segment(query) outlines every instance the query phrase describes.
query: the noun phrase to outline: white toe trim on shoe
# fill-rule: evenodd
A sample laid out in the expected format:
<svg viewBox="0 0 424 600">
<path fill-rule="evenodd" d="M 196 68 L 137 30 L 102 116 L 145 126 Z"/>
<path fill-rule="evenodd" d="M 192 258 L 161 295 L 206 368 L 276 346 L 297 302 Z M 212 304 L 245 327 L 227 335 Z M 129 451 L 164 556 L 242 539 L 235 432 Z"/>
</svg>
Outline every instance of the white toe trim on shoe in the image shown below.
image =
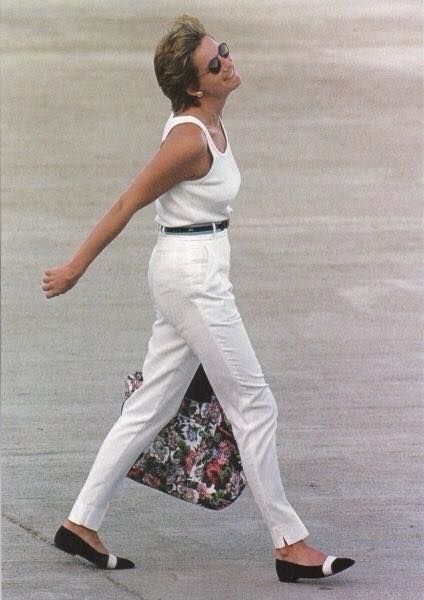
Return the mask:
<svg viewBox="0 0 424 600">
<path fill-rule="evenodd" d="M 117 558 L 115 555 L 111 554 L 109 554 L 106 568 L 109 569 L 115 569 L 115 568 L 117 564 Z"/>
<path fill-rule="evenodd" d="M 327 556 L 327 557 L 322 565 L 322 571 L 324 576 L 329 576 L 333 574 L 332 567 L 332 565 L 333 561 L 338 557 L 331 556 Z"/>
</svg>

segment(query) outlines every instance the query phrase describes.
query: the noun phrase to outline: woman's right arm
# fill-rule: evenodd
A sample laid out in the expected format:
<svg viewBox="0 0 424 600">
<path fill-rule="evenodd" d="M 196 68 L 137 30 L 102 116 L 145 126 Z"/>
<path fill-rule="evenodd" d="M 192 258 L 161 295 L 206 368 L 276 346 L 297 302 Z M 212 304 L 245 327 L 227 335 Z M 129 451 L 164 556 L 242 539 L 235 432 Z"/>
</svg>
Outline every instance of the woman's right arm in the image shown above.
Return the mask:
<svg viewBox="0 0 424 600">
<path fill-rule="evenodd" d="M 181 181 L 201 177 L 209 160 L 207 152 L 207 142 L 203 133 L 196 124 L 184 123 L 173 128 L 155 155 L 137 175 L 126 191 L 123 192 L 119 198 L 95 226 L 68 262 L 62 265 L 48 269 L 44 273 L 42 288 L 47 299 L 64 293 L 73 287 L 91 263 L 100 253 L 125 227 L 135 212 L 147 205 Z"/>
</svg>

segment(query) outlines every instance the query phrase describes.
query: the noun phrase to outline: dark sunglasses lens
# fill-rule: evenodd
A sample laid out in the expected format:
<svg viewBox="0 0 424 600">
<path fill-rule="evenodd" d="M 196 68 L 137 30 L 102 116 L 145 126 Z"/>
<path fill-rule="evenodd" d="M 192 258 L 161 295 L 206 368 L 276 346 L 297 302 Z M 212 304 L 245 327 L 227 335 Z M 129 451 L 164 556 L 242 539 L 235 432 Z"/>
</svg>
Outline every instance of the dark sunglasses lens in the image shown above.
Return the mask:
<svg viewBox="0 0 424 600">
<path fill-rule="evenodd" d="M 216 74 L 220 72 L 221 66 L 221 62 L 220 62 L 218 57 L 215 57 L 210 61 L 209 66 L 209 72 Z M 226 43 L 224 42 L 219 45 L 218 50 L 218 55 L 226 59 L 229 55 L 229 49 Z"/>
<path fill-rule="evenodd" d="M 221 66 L 221 64 L 218 58 L 215 57 L 215 58 L 210 61 L 209 66 L 209 71 L 214 74 L 215 74 L 219 73 Z"/>
<path fill-rule="evenodd" d="M 229 49 L 227 44 L 224 42 L 225 43 L 221 43 L 218 48 L 218 52 L 220 56 L 225 58 L 228 57 L 229 53 Z"/>
</svg>

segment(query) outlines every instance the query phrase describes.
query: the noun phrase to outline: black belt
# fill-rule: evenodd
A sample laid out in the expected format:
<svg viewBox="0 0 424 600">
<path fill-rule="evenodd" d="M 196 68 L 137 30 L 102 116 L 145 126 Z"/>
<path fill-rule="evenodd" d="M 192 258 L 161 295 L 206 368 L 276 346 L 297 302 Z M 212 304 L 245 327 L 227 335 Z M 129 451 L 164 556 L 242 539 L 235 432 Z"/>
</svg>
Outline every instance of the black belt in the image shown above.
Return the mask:
<svg viewBox="0 0 424 600">
<path fill-rule="evenodd" d="M 178 227 L 169 227 L 161 226 L 161 231 L 168 233 L 188 233 L 192 232 L 213 231 L 214 229 L 212 224 L 207 224 L 203 225 L 194 225 Z M 229 223 L 229 219 L 216 223 L 215 224 L 215 230 L 222 230 L 228 227 Z"/>
</svg>

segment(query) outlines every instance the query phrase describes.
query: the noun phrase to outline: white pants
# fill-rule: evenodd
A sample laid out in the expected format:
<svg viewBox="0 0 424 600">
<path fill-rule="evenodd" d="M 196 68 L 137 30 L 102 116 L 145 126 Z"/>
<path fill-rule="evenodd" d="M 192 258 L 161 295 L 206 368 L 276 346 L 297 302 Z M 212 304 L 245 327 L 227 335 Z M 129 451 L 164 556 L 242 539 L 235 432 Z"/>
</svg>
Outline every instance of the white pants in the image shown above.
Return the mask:
<svg viewBox="0 0 424 600">
<path fill-rule="evenodd" d="M 203 234 L 167 234 L 160 231 L 150 260 L 148 276 L 150 291 L 157 316 L 143 367 L 144 384 L 125 402 L 122 413 L 103 442 L 84 486 L 69 516 L 70 520 L 95 530 L 99 528 L 112 497 L 123 482 L 128 471 L 139 455 L 177 412 L 190 382 L 201 362 L 212 386 L 232 426 L 249 486 L 270 532 L 275 549 L 300 540 L 309 535 L 307 530 L 286 498 L 278 465 L 276 449 L 277 406 L 273 395 L 264 377 L 236 306 L 229 277 L 230 261 L 230 247 L 227 230 Z"/>
</svg>

